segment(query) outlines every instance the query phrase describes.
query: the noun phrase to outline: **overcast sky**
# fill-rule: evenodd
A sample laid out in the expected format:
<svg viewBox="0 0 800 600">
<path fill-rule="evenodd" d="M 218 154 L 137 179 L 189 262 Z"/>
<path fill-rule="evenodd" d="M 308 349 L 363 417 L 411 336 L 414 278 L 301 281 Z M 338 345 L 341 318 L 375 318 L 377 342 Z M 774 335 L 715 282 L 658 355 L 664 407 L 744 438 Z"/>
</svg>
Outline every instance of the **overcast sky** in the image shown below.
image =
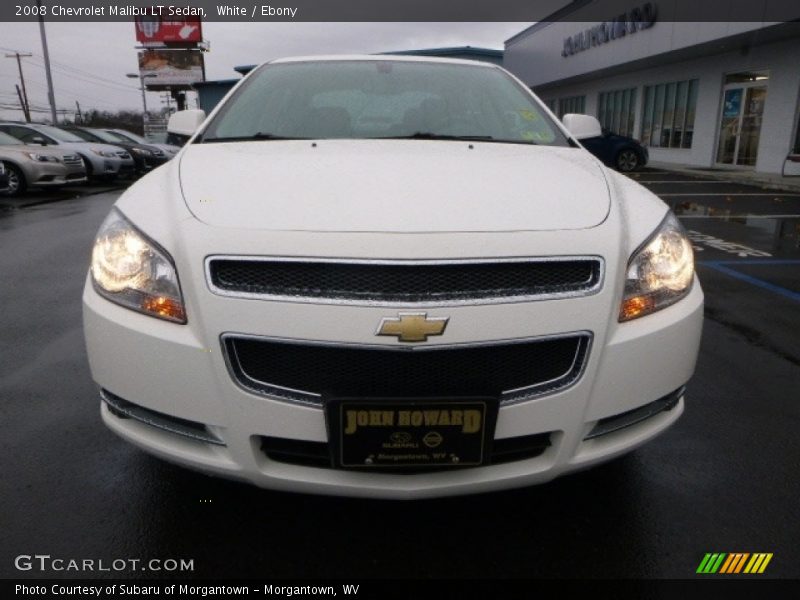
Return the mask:
<svg viewBox="0 0 800 600">
<path fill-rule="evenodd" d="M 240 23 L 205 22 L 203 36 L 211 45 L 211 52 L 206 54 L 207 79 L 238 78 L 232 67 L 291 55 L 376 52 L 467 45 L 503 49 L 503 41 L 526 27 L 529 23 Z M 46 23 L 57 107 L 74 110 L 76 99 L 83 109 L 141 109 L 141 98 L 136 81 L 124 76 L 137 71 L 134 23 Z M 22 59 L 29 101 L 35 107 L 48 108 L 46 82 L 38 24 L 0 22 L 0 57 L 12 51 L 32 53 L 33 57 Z M 0 106 L 19 105 L 14 87 L 19 81 L 16 60 L 0 58 Z M 0 110 L 0 118 L 23 119 L 21 110 Z M 151 111 L 160 106 L 159 94 L 148 93 L 148 107 Z M 33 113 L 40 118 L 49 119 L 49 112 Z"/>
</svg>

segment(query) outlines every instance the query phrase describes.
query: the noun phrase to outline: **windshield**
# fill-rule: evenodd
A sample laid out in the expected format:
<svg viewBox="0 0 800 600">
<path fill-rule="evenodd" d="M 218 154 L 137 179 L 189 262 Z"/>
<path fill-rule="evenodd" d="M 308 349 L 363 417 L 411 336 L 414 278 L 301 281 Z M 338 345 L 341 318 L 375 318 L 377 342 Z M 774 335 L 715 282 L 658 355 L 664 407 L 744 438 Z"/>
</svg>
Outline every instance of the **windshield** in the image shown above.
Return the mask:
<svg viewBox="0 0 800 600">
<path fill-rule="evenodd" d="M 90 133 L 101 141 L 113 144 L 122 142 L 123 143 L 130 143 L 130 141 L 121 136 L 104 130 L 96 129 L 92 129 Z"/>
<path fill-rule="evenodd" d="M 10 135 L 0 131 L 0 145 L 24 145 L 19 139 L 15 138 Z"/>
<path fill-rule="evenodd" d="M 52 126 L 46 125 L 37 125 L 37 130 L 42 133 L 61 142 L 84 142 L 87 141 L 74 134 Z"/>
<path fill-rule="evenodd" d="M 127 131 L 121 132 L 110 132 L 109 130 L 109 134 L 118 136 L 123 141 L 133 142 L 138 143 L 148 143 L 144 139 L 132 133 Z"/>
<path fill-rule="evenodd" d="M 206 142 L 249 139 L 392 138 L 453 139 L 566 146 L 567 140 L 529 93 L 502 71 L 492 67 L 445 63 L 377 60 L 358 61 L 317 61 L 269 64 L 262 67 L 248 79 L 222 108 L 198 141 Z"/>
<path fill-rule="evenodd" d="M 101 141 L 100 138 L 92 133 L 82 130 L 69 130 L 69 132 L 81 137 L 84 141 L 97 142 Z"/>
</svg>

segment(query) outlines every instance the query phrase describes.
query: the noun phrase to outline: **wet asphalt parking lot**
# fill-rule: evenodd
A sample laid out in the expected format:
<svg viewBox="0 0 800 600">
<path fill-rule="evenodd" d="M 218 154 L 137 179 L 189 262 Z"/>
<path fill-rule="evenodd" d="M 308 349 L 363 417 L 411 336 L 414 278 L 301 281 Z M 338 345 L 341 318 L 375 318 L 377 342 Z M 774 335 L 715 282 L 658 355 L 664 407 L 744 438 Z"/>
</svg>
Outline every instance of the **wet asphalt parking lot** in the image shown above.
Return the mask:
<svg viewBox="0 0 800 600">
<path fill-rule="evenodd" d="M 88 371 L 82 336 L 80 299 L 93 235 L 120 191 L 112 191 L 0 211 L 0 408 L 0 522 L 0 577 L 81 577 L 92 573 L 19 572 L 13 567 L 16 555 L 37 553 L 66 558 L 181 558 L 194 560 L 194 571 L 179 577 L 340 578 L 691 577 L 706 552 L 774 552 L 765 576 L 800 578 L 800 435 L 800 195 L 648 169 L 633 176 L 673 206 L 694 239 L 699 274 L 706 296 L 706 317 L 699 363 L 688 390 L 686 411 L 677 424 L 655 441 L 610 464 L 537 487 L 478 496 L 414 502 L 371 501 L 276 493 L 191 472 L 154 459 L 117 438 L 100 423 L 98 394 Z M 162 574 L 125 572 L 93 576 L 157 576 Z"/>
</svg>

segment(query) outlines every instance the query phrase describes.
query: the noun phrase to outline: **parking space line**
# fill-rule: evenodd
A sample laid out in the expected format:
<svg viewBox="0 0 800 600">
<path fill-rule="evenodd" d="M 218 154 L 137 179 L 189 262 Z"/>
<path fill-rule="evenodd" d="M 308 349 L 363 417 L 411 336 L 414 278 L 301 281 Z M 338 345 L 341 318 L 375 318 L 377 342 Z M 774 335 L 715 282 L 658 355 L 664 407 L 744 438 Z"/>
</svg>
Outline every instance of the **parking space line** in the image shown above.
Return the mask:
<svg viewBox="0 0 800 600">
<path fill-rule="evenodd" d="M 796 264 L 800 265 L 800 259 L 742 259 L 740 260 L 732 260 L 706 261 L 710 263 L 725 265 L 729 264 L 750 265 L 783 265 Z M 706 262 L 701 264 L 707 264 Z"/>
<path fill-rule="evenodd" d="M 788 289 L 737 271 L 727 266 L 729 264 L 762 264 L 766 265 L 785 264 L 800 264 L 800 260 L 741 260 L 739 261 L 698 261 L 698 264 L 709 267 L 732 277 L 795 301 L 800 303 L 800 293 Z"/>
<path fill-rule="evenodd" d="M 739 219 L 743 218 L 752 219 L 769 219 L 792 218 L 800 218 L 800 214 L 789 214 L 767 215 L 736 214 L 730 215 L 687 215 L 677 214 L 677 218 L 696 219 Z"/>
<path fill-rule="evenodd" d="M 673 197 L 680 196 L 689 196 L 693 197 L 702 196 L 759 196 L 782 197 L 800 197 L 800 193 L 749 193 L 745 192 L 727 193 L 665 193 L 659 192 L 658 196 L 669 196 Z"/>
<path fill-rule="evenodd" d="M 640 183 L 652 183 L 657 184 L 668 183 L 687 184 L 691 183 L 696 184 L 728 184 L 737 185 L 737 183 L 723 180 L 656 180 L 652 180 L 634 179 Z"/>
</svg>

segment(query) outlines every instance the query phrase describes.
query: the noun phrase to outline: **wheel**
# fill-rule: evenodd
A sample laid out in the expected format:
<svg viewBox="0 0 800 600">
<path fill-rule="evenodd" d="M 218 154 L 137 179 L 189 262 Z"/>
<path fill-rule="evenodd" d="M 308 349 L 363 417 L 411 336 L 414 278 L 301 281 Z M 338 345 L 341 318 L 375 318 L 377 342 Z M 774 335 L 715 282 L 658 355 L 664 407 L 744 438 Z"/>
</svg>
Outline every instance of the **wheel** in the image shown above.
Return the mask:
<svg viewBox="0 0 800 600">
<path fill-rule="evenodd" d="M 618 153 L 615 160 L 615 164 L 618 170 L 622 172 L 630 172 L 635 170 L 639 167 L 640 161 L 638 154 L 634 150 L 628 149 L 624 149 Z"/>
<path fill-rule="evenodd" d="M 86 172 L 87 182 L 91 179 L 93 175 L 93 168 L 91 162 L 85 157 L 81 155 L 81 159 L 85 168 Z"/>
<path fill-rule="evenodd" d="M 27 182 L 23 173 L 18 167 L 8 163 L 4 163 L 5 165 L 8 177 L 8 185 L 7 189 L 2 195 L 14 196 L 23 194 L 27 188 Z"/>
</svg>

